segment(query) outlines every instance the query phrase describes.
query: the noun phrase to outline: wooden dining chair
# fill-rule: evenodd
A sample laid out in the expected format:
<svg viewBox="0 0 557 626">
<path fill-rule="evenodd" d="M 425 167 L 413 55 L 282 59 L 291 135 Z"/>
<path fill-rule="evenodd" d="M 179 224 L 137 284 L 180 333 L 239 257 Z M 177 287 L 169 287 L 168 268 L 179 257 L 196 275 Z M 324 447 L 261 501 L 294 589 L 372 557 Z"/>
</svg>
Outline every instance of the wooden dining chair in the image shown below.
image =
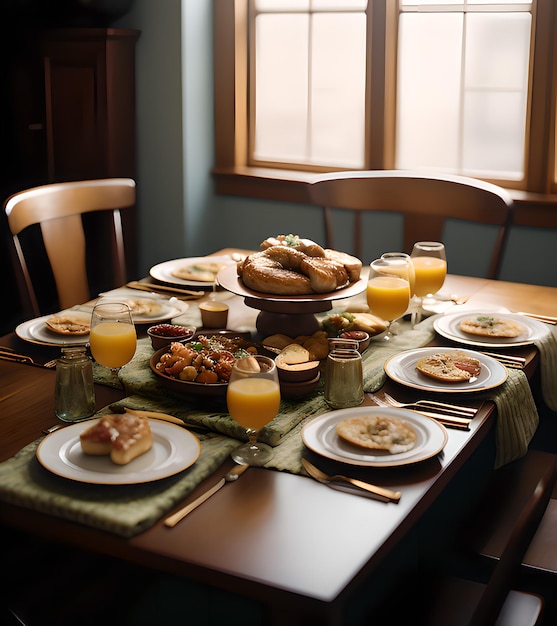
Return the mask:
<svg viewBox="0 0 557 626">
<path fill-rule="evenodd" d="M 32 273 L 30 264 L 40 255 L 36 238 L 24 243 L 25 235 L 37 224 L 40 228 L 40 244 L 46 252 L 46 258 L 53 275 L 59 308 L 64 309 L 86 301 L 97 294 L 90 291 L 90 279 L 94 266 L 108 268 L 113 288 L 126 282 L 126 259 L 125 255 L 122 211 L 134 207 L 136 200 L 136 186 L 134 180 L 127 178 L 112 178 L 48 184 L 19 192 L 6 199 L 4 205 L 10 231 L 13 238 L 15 263 L 20 275 L 22 299 L 34 316 L 42 314 L 37 293 L 40 289 L 44 274 Z M 103 212 L 110 217 L 110 228 L 102 232 L 108 240 L 99 245 L 98 230 L 87 231 L 84 227 L 85 214 L 91 214 Z M 89 258 L 88 249 L 94 242 L 97 246 L 94 258 Z"/>
<path fill-rule="evenodd" d="M 481 527 L 490 524 L 483 510 L 491 497 L 492 509 L 498 509 L 501 501 L 499 490 L 505 483 L 513 490 L 513 484 L 520 493 L 515 503 L 517 507 L 512 511 L 508 509 L 503 512 L 505 530 L 499 546 L 499 557 L 485 584 L 476 580 L 460 578 L 442 578 L 432 589 L 432 602 L 427 613 L 427 626 L 525 626 L 539 624 L 545 599 L 535 593 L 514 590 L 519 583 L 520 568 L 547 511 L 557 479 L 557 458 L 552 455 L 543 459 L 534 454 L 533 460 L 497 470 L 478 508 L 474 509 L 475 525 Z M 463 528 L 464 542 L 471 529 L 465 524 Z M 528 480 L 521 480 L 521 474 L 528 469 Z"/>
<path fill-rule="evenodd" d="M 520 513 L 541 478 L 549 473 L 557 463 L 557 455 L 546 451 L 531 449 L 526 456 L 509 465 L 497 470 L 485 493 L 484 497 L 470 517 L 470 523 L 465 523 L 469 530 L 469 545 L 484 566 L 489 569 L 500 562 L 503 557 L 505 546 L 512 531 L 513 521 Z M 557 623 L 557 598 L 555 594 L 557 587 L 557 485 L 554 485 L 548 504 L 529 544 L 521 559 L 520 569 L 518 573 L 521 586 L 540 593 L 552 590 L 548 611 L 552 614 L 553 623 Z"/>
<path fill-rule="evenodd" d="M 362 239 L 371 237 L 371 233 L 363 227 L 362 214 L 369 211 L 396 213 L 403 217 L 403 251 L 410 254 L 414 242 L 422 240 L 443 241 L 443 234 L 447 220 L 458 220 L 487 225 L 495 229 L 488 266 L 484 274 L 486 278 L 498 278 L 512 216 L 513 202 L 511 196 L 503 189 L 495 185 L 467 177 L 443 175 L 433 175 L 403 170 L 374 170 L 370 171 L 345 171 L 320 175 L 313 179 L 309 189 L 310 203 L 323 207 L 325 236 L 327 247 L 335 248 L 335 219 L 337 211 L 350 211 L 354 216 L 353 233 L 353 253 L 361 258 L 363 251 Z M 469 241 L 470 258 L 478 254 L 478 241 Z M 381 233 L 375 233 L 375 238 L 381 238 Z"/>
</svg>

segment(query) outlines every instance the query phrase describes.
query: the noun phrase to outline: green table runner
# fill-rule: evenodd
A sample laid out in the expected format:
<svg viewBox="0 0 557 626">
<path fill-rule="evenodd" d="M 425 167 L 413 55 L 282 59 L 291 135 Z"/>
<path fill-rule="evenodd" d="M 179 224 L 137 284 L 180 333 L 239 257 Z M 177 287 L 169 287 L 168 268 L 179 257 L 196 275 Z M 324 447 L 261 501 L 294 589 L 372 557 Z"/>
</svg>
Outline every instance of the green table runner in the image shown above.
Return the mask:
<svg viewBox="0 0 557 626">
<path fill-rule="evenodd" d="M 10 459 L 0 464 L 0 496 L 2 500 L 81 523 L 125 537 L 131 537 L 150 527 L 180 502 L 224 461 L 243 436 L 243 432 L 228 415 L 224 403 L 206 406 L 212 402 L 206 397 L 195 399 L 173 393 L 161 387 L 146 364 L 153 352 L 148 341 L 140 340 L 134 360 L 121 371 L 121 379 L 128 394 L 125 399 L 105 408 L 101 413 L 118 410 L 124 407 L 161 411 L 180 417 L 186 422 L 209 428 L 212 432 L 200 435 L 201 453 L 197 462 L 190 468 L 170 478 L 140 485 L 106 486 L 83 484 L 52 475 L 38 463 L 35 454 L 39 441 L 31 443 Z M 495 401 L 498 409 L 497 463 L 502 464 L 523 455 L 537 424 L 538 417 L 527 379 L 523 372 L 511 370 L 508 381 L 498 389 L 482 396 Z M 303 445 L 300 435 L 303 425 L 313 418 L 330 410 L 323 399 L 322 387 L 311 395 L 296 402 L 282 401 L 279 416 L 261 432 L 262 438 L 274 446 L 275 454 L 266 467 L 300 474 Z M 425 346 L 433 337 L 433 318 L 428 318 L 412 330 L 406 329 L 385 346 L 378 337 L 364 355 L 365 390 L 372 393 L 382 386 L 385 377 L 383 366 L 386 359 L 398 351 Z M 95 375 L 98 381 L 107 375 L 104 368 L 95 367 Z"/>
</svg>

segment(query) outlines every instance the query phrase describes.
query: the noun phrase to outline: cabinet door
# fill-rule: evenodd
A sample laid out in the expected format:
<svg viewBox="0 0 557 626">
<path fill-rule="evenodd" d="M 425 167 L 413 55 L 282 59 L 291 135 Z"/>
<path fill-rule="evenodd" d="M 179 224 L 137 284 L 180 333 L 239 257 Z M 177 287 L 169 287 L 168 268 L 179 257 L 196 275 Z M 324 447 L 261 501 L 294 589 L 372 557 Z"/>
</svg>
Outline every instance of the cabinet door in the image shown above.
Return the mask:
<svg viewBox="0 0 557 626">
<path fill-rule="evenodd" d="M 49 180 L 53 181 L 120 176 L 135 177 L 135 44 L 138 32 L 120 29 L 69 29 L 51 33 L 47 36 L 44 46 L 44 59 L 48 161 Z"/>
</svg>

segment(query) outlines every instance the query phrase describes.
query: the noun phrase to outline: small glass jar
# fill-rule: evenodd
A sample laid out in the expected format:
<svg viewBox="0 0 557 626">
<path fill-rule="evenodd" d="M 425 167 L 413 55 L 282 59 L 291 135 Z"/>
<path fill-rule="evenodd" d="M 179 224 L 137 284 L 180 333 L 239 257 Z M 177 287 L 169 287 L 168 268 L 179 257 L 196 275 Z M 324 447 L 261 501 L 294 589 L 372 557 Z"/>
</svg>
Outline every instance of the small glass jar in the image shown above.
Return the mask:
<svg viewBox="0 0 557 626">
<path fill-rule="evenodd" d="M 87 418 L 95 413 L 95 398 L 93 376 L 92 360 L 86 353 L 85 346 L 62 347 L 62 353 L 56 364 L 55 409 L 56 416 L 63 421 L 72 422 Z"/>
<path fill-rule="evenodd" d="M 354 340 L 337 339 L 331 341 L 329 354 L 327 358 L 325 388 L 325 400 L 331 408 L 339 409 L 357 406 L 364 401 L 362 356 L 357 350 L 358 342 Z"/>
</svg>

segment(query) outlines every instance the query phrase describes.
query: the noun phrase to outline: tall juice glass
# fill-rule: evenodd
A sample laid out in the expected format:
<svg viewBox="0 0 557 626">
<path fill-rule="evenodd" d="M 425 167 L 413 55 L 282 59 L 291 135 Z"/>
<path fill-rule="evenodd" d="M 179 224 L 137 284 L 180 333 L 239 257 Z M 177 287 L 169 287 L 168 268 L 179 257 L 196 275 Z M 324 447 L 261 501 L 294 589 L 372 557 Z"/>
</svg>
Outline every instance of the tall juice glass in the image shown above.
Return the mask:
<svg viewBox="0 0 557 626">
<path fill-rule="evenodd" d="M 130 308 L 127 304 L 118 302 L 104 302 L 100 301 L 93 309 L 91 320 L 90 339 L 90 345 L 91 353 L 96 362 L 111 369 L 116 382 L 119 369 L 131 360 L 135 353 L 137 341 L 135 328 Z"/>
<path fill-rule="evenodd" d="M 411 259 L 410 255 L 402 252 L 388 252 L 381 255 L 381 259 L 392 260 L 398 260 L 402 262 L 398 264 L 396 263 L 392 265 L 390 269 L 391 273 L 397 274 L 406 279 L 407 276 L 409 283 L 411 296 L 415 295 L 415 281 L 416 283 L 414 266 Z"/>
<path fill-rule="evenodd" d="M 388 322 L 388 329 L 383 339 L 388 340 L 392 339 L 392 322 L 406 313 L 410 300 L 410 284 L 408 276 L 408 261 L 404 259 L 385 259 L 381 258 L 373 261 L 370 265 L 370 273 L 366 293 L 368 306 L 373 314 Z"/>
<path fill-rule="evenodd" d="M 232 452 L 232 458 L 239 463 L 253 465 L 262 465 L 272 458 L 273 452 L 270 447 L 257 441 L 259 430 L 273 419 L 278 412 L 280 403 L 280 388 L 277 369 L 273 359 L 259 355 L 237 359 L 232 370 L 227 390 L 227 404 L 230 415 L 239 424 L 245 428 L 248 439 L 248 443 L 241 446 Z"/>
<path fill-rule="evenodd" d="M 412 262 L 414 267 L 415 277 L 415 287 L 414 292 L 419 310 L 414 321 L 417 322 L 421 317 L 421 311 L 423 304 L 423 299 L 436 293 L 441 289 L 444 283 L 447 271 L 446 253 L 444 243 L 424 241 L 415 243 L 411 255 Z"/>
</svg>

